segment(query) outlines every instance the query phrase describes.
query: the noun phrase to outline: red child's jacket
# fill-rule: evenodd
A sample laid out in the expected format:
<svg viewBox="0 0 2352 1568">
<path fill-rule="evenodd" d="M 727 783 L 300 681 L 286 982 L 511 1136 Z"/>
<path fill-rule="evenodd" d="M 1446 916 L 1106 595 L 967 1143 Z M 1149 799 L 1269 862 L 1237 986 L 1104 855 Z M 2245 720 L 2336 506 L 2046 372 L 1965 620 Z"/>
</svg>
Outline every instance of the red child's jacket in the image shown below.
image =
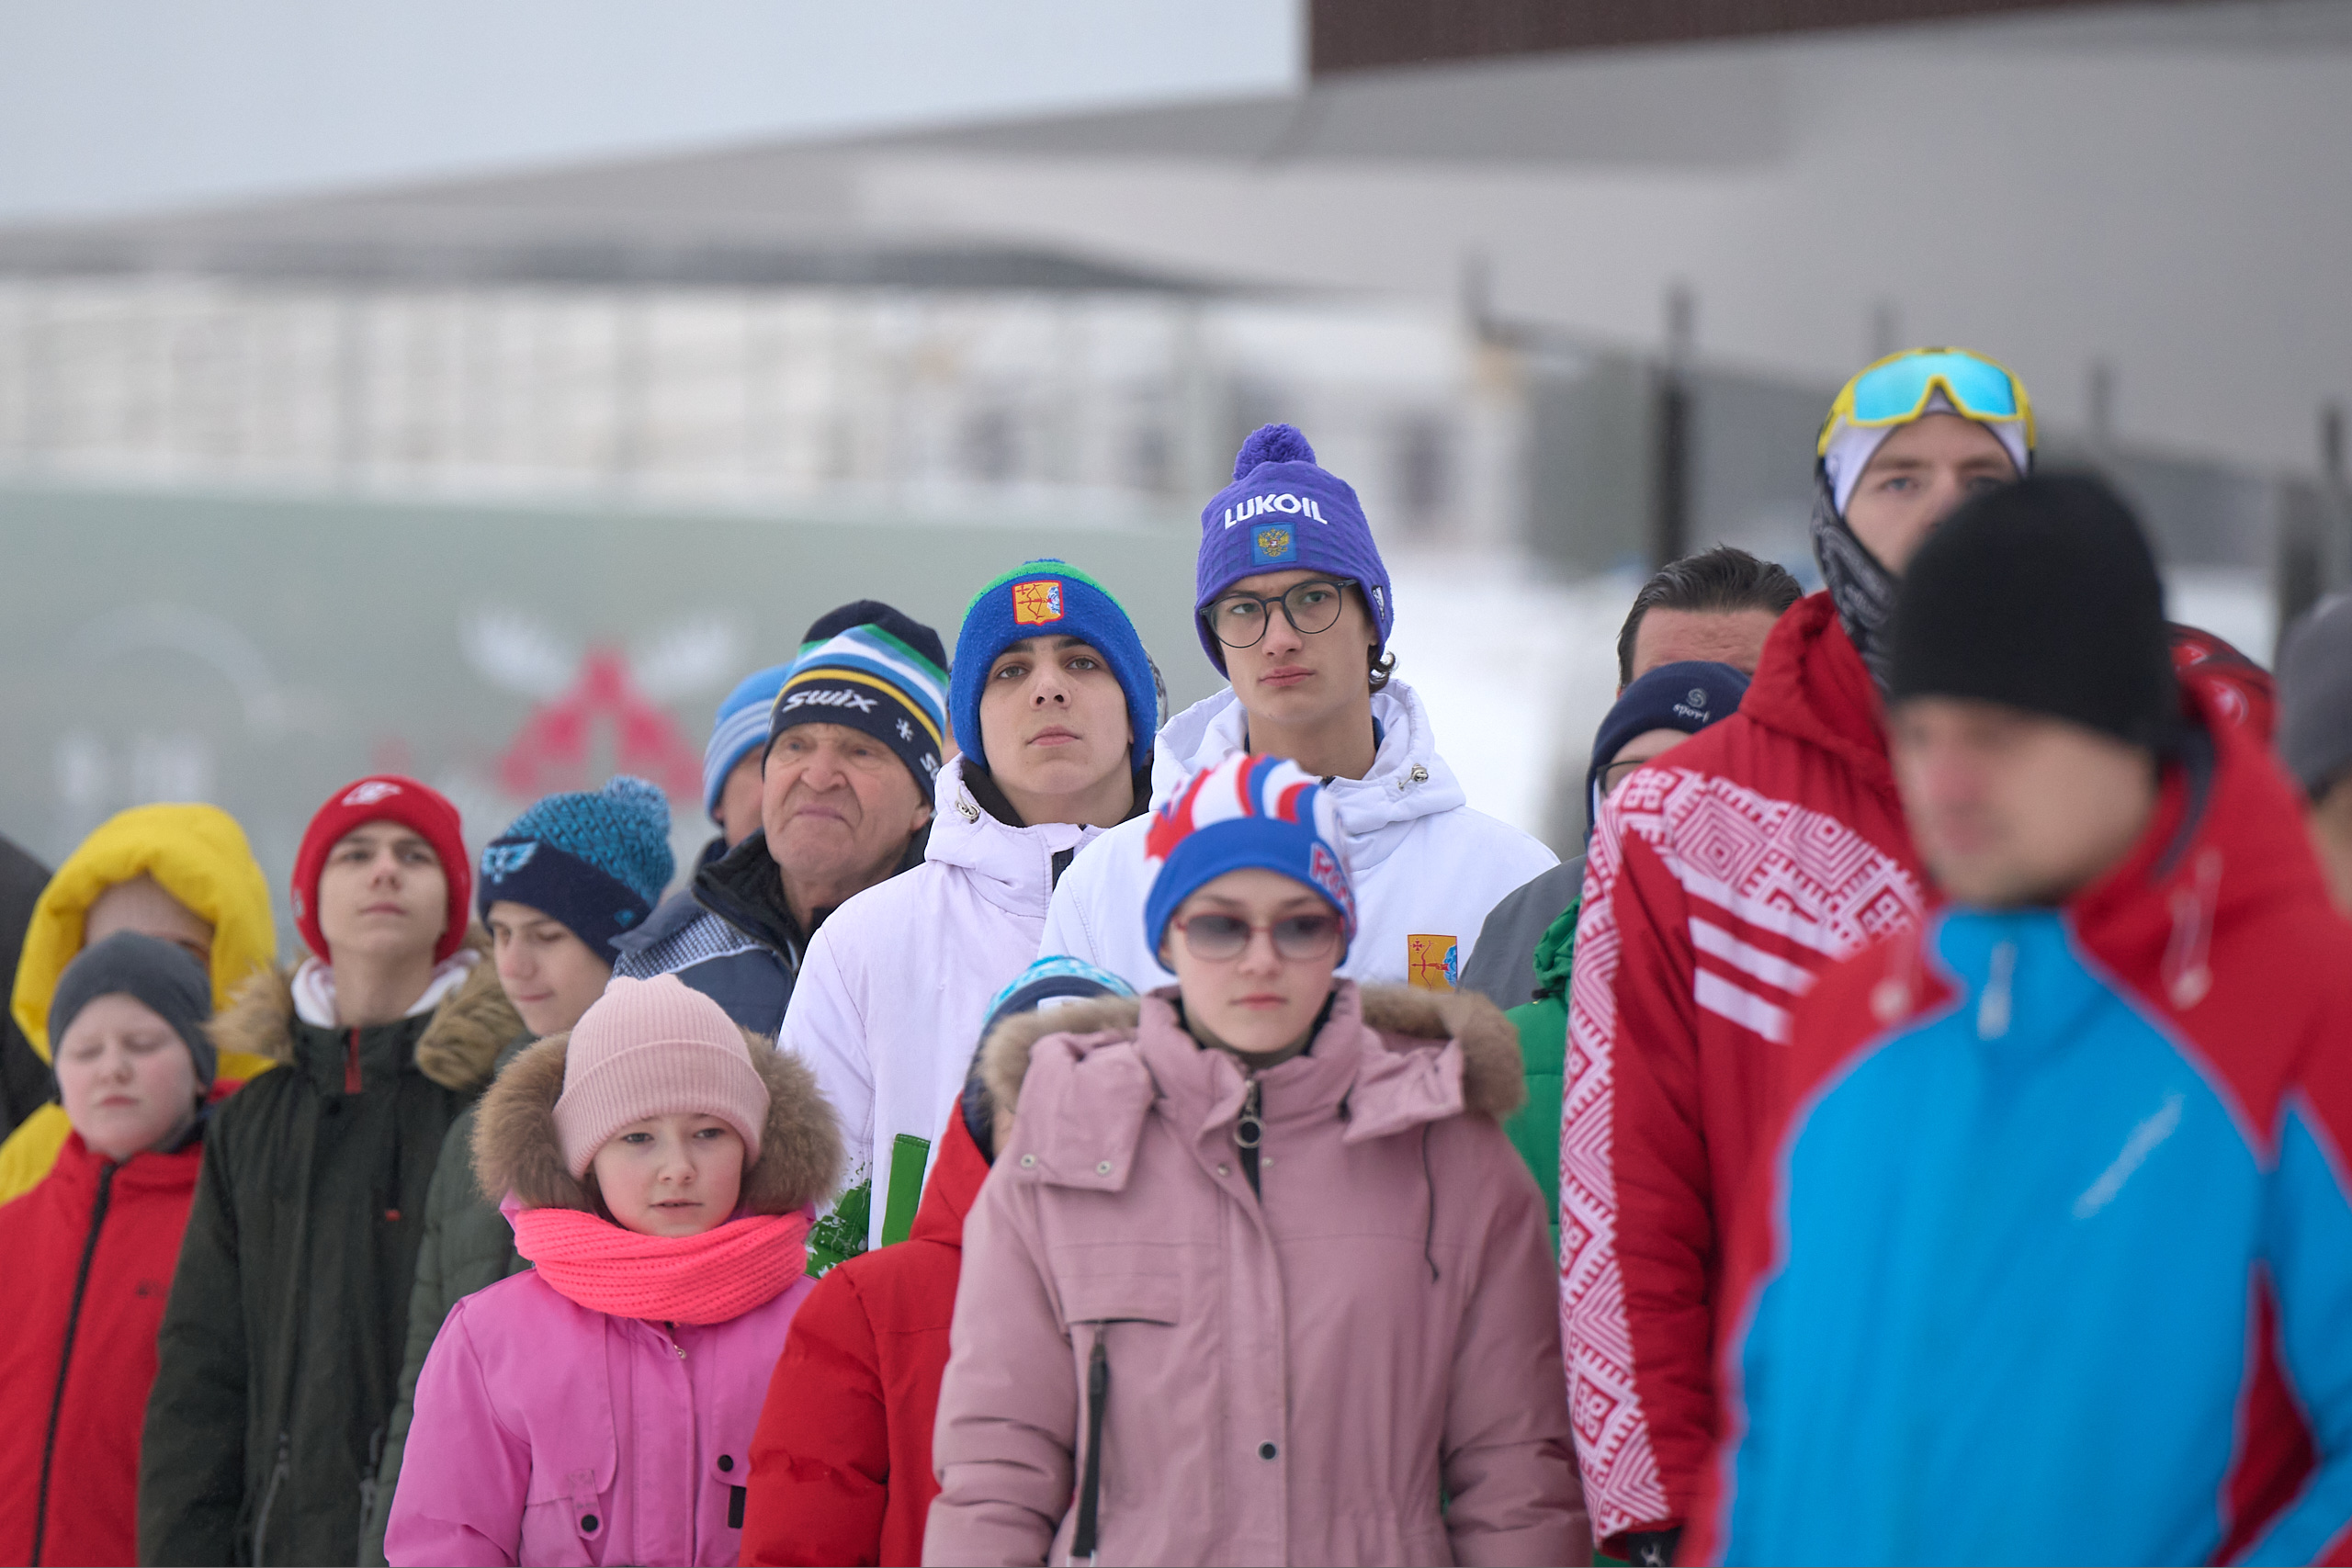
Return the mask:
<svg viewBox="0 0 2352 1568">
<path fill-rule="evenodd" d="M 989 1168 L 959 1114 L 952 1115 L 907 1240 L 848 1259 L 828 1272 L 800 1308 L 775 1371 L 752 1449 L 741 1561 L 745 1564 L 920 1564 L 929 1506 L 939 1489 L 933 1472 L 932 1441 L 961 1264 L 963 1224 Z"/>
<path fill-rule="evenodd" d="M 17 1303 L 11 1332 L 0 1340 L 0 1562 L 17 1563 L 127 1563 L 137 1560 L 135 1506 L 143 1414 L 157 1368 L 157 1338 L 203 1152 L 197 1138 L 172 1153 L 141 1153 L 117 1166 L 71 1134 L 48 1175 L 33 1189 L 0 1208 L 0 1259 L 6 1259 Z"/>
</svg>

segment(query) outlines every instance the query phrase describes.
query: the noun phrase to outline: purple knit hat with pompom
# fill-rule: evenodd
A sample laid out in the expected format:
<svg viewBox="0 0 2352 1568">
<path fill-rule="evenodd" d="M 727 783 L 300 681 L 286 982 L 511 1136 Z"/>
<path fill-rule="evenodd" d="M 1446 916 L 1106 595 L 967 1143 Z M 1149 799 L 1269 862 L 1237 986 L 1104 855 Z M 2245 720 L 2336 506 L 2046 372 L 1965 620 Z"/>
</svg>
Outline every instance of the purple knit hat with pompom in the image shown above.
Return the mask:
<svg viewBox="0 0 2352 1568">
<path fill-rule="evenodd" d="M 1203 536 L 1197 560 L 1196 633 L 1214 665 L 1224 672 L 1226 654 L 1199 613 L 1244 577 L 1304 568 L 1350 579 L 1358 583 L 1372 612 L 1383 649 L 1393 628 L 1394 604 L 1390 580 L 1353 488 L 1317 464 L 1312 447 L 1295 426 L 1278 423 L 1261 426 L 1245 440 L 1235 460 L 1234 483 L 1215 496 L 1202 513 Z"/>
</svg>

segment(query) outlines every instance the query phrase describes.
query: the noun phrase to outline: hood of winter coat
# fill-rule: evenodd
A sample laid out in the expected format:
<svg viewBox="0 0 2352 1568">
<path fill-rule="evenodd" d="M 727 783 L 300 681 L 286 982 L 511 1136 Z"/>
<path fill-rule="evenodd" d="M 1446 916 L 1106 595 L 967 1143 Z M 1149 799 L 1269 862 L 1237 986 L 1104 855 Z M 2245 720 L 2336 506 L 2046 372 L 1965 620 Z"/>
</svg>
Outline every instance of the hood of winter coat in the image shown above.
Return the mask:
<svg viewBox="0 0 2352 1568">
<path fill-rule="evenodd" d="M 1349 1099 L 1354 1132 L 1383 1134 L 1454 1114 L 1474 1113 L 1499 1122 L 1525 1104 L 1526 1089 L 1517 1031 L 1489 999 L 1474 992 L 1444 993 L 1403 987 L 1341 981 L 1329 1018 L 1309 1055 L 1339 1032 L 1369 1030 L 1377 1044 L 1360 1057 Z M 1000 1150 L 1008 1145 L 1032 1056 L 1040 1043 L 1057 1037 L 1080 1057 L 1107 1047 L 1133 1044 L 1144 1026 L 1146 1010 L 1156 1008 L 1176 1028 L 1171 989 L 1145 998 L 1102 998 L 1009 1019 L 990 1033 L 982 1050 L 981 1073 L 993 1107 L 995 1143 Z M 1459 1094 L 1431 1093 L 1421 1075 L 1397 1068 L 1431 1066 L 1449 1043 L 1459 1050 Z"/>
<path fill-rule="evenodd" d="M 941 768 L 934 787 L 934 811 L 923 859 L 962 871 L 984 898 L 1011 912 L 1042 919 L 1050 899 L 1054 883 L 1053 860 L 1057 853 L 1075 851 L 1104 831 L 1099 828 L 1059 822 L 1016 828 L 1001 821 L 981 806 L 963 777 L 967 758 L 959 754 Z"/>
<path fill-rule="evenodd" d="M 2191 731 L 2165 765 L 2155 815 L 2140 842 L 2120 865 L 2062 907 L 2085 944 L 2112 969 L 2127 975 L 2154 976 L 2168 1004 L 2186 1010 L 2203 998 L 2212 984 L 2209 952 L 2217 925 L 2239 931 L 2287 928 L 2336 919 L 2303 826 L 2299 792 L 2258 732 L 2238 719 L 2239 694 L 2224 672 L 2190 672 L 2181 675 L 2183 703 Z"/>
<path fill-rule="evenodd" d="M 463 946 L 481 956 L 461 982 L 436 1006 L 414 1049 L 417 1068 L 427 1079 L 444 1089 L 464 1093 L 480 1088 L 492 1077 L 500 1054 L 526 1028 L 503 989 L 490 955 L 490 937 L 478 923 L 469 927 Z M 237 992 L 227 1010 L 211 1020 L 207 1030 L 221 1053 L 243 1052 L 280 1065 L 292 1061 L 294 1049 L 291 1028 L 296 1017 L 291 968 L 272 967 L 252 976 Z"/>
<path fill-rule="evenodd" d="M 1892 799 L 1894 785 L 1883 726 L 1883 703 L 1867 667 L 1844 630 L 1830 595 L 1825 591 L 1804 597 L 1780 617 L 1769 636 L 1755 676 L 1738 711 L 1742 717 L 1826 750 Z"/>
<path fill-rule="evenodd" d="M 213 927 L 210 968 L 215 1010 L 225 1009 L 241 984 L 275 962 L 277 941 L 267 884 L 239 824 L 226 813 L 208 804 L 167 804 L 138 807 L 112 817 L 82 842 L 58 869 L 40 896 L 23 941 L 11 998 L 11 1012 L 22 1032 L 43 1060 L 49 1060 L 48 1017 L 57 981 L 85 944 L 85 919 L 91 905 L 107 888 L 144 874 Z"/>
<path fill-rule="evenodd" d="M 568 1171 L 552 1113 L 562 1092 L 569 1031 L 530 1044 L 506 1066 L 480 1104 L 471 1140 L 477 1185 L 494 1202 L 511 1194 L 523 1208 L 562 1208 L 594 1213 L 586 1188 Z M 844 1162 L 842 1134 L 810 1070 L 800 1059 L 780 1052 L 764 1036 L 743 1031 L 752 1064 L 769 1090 L 770 1105 L 762 1131 L 760 1154 L 743 1176 L 739 1204 L 745 1213 L 787 1215 L 823 1199 L 834 1189 Z"/>
<path fill-rule="evenodd" d="M 1350 839 L 1351 867 L 1359 873 L 1382 862 L 1405 840 L 1399 829 L 1416 819 L 1464 807 L 1467 797 L 1453 772 L 1439 754 L 1430 716 L 1417 693 L 1406 682 L 1394 679 L 1370 701 L 1383 737 L 1371 771 L 1361 780 L 1333 779 L 1324 786 Z M 1155 808 L 1170 797 L 1191 775 L 1246 748 L 1247 715 L 1229 686 L 1175 716 L 1159 733 L 1153 771 Z"/>
</svg>

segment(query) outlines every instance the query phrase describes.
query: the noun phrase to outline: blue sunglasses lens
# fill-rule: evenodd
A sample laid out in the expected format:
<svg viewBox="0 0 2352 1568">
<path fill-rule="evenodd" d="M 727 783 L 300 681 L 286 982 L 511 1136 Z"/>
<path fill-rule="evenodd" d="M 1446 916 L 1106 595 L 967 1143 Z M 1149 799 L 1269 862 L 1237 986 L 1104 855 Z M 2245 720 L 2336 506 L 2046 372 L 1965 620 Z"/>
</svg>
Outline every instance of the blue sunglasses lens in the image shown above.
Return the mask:
<svg viewBox="0 0 2352 1568">
<path fill-rule="evenodd" d="M 1865 423 L 1883 423 L 1907 419 L 1922 405 L 1933 382 L 1941 379 L 1963 412 L 1981 418 L 2009 419 L 2020 416 L 2013 383 L 2005 370 L 1964 352 L 1910 355 L 1866 373 L 1855 385 L 1852 404 L 1854 420 Z"/>
</svg>

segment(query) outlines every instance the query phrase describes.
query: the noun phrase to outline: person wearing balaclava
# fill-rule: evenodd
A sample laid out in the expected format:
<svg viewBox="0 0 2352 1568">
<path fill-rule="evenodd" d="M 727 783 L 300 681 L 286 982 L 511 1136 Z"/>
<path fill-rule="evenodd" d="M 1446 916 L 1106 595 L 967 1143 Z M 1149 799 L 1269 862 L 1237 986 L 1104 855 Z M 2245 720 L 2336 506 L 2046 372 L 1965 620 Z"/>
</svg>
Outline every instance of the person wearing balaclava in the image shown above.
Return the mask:
<svg viewBox="0 0 2352 1568">
<path fill-rule="evenodd" d="M 2018 479 L 2031 464 L 2035 421 L 2024 389 L 2003 367 L 1968 350 L 1932 348 L 1895 355 L 1866 367 L 1837 395 L 1818 438 L 1813 546 L 1826 585 L 1780 617 L 1738 712 L 1676 747 L 1652 787 L 1618 790 L 1599 810 L 1576 939 L 1560 1170 L 1563 1304 L 1572 1407 L 1600 1424 L 1578 1443 L 1596 1539 L 1602 1551 L 1634 1561 L 1668 1561 L 1712 1451 L 1714 1413 L 1710 1267 L 1769 1104 L 1769 1072 L 1788 1041 L 1792 1010 L 1822 967 L 1873 937 L 1917 920 L 1926 887 L 1895 793 L 1881 717 L 1894 589 L 1913 554 L 1943 517 L 1971 496 Z"/>
</svg>

